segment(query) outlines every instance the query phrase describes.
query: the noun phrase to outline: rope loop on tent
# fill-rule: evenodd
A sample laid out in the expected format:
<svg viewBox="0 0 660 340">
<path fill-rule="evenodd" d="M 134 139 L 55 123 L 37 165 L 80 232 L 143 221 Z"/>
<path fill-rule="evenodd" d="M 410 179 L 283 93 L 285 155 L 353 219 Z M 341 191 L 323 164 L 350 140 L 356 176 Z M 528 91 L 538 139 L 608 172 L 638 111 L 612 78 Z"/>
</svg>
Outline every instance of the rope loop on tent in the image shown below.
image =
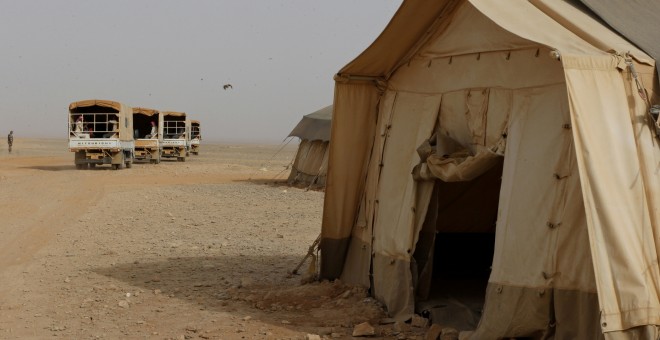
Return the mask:
<svg viewBox="0 0 660 340">
<path fill-rule="evenodd" d="M 650 108 L 650 104 L 648 96 L 647 96 L 645 88 L 643 86 L 640 81 L 632 59 L 628 53 L 626 53 L 625 58 L 625 62 L 627 65 L 635 82 L 636 87 L 639 95 L 647 104 Z"/>
<path fill-rule="evenodd" d="M 308 249 L 307 253 L 301 261 L 289 274 L 292 275 L 298 275 L 299 270 L 307 259 L 311 257 L 311 261 L 308 268 L 306 277 L 301 281 L 304 281 L 303 284 L 315 281 L 318 277 L 318 271 L 317 273 L 319 267 L 317 263 L 319 256 L 320 245 L 321 239 L 321 233 L 318 236 Z"/>
<path fill-rule="evenodd" d="M 656 137 L 660 138 L 660 120 L 658 116 L 660 115 L 660 105 L 652 105 L 649 97 L 643 85 L 640 80 L 632 59 L 628 51 L 624 56 L 624 60 L 629 69 L 635 83 L 639 96 L 643 99 L 646 104 L 648 108 L 647 112 L 653 127 L 652 131 L 655 130 Z"/>
</svg>

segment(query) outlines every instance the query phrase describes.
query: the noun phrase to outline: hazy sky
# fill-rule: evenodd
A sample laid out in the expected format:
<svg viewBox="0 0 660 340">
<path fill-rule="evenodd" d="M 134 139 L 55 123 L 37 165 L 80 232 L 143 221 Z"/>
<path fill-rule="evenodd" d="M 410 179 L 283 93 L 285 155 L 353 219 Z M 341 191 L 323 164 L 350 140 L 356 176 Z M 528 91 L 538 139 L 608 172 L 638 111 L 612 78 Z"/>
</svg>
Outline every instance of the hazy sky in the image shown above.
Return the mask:
<svg viewBox="0 0 660 340">
<path fill-rule="evenodd" d="M 0 0 L 0 136 L 13 129 L 18 137 L 66 137 L 68 104 L 73 101 L 96 98 L 120 101 L 128 105 L 187 112 L 190 118 L 202 120 L 202 133 L 208 140 L 254 142 L 281 141 L 302 116 L 332 103 L 335 73 L 370 45 L 385 27 L 402 0 L 234 0 L 180 1 L 166 0 L 60 1 Z M 232 84 L 234 89 L 224 91 L 221 85 Z"/>
</svg>

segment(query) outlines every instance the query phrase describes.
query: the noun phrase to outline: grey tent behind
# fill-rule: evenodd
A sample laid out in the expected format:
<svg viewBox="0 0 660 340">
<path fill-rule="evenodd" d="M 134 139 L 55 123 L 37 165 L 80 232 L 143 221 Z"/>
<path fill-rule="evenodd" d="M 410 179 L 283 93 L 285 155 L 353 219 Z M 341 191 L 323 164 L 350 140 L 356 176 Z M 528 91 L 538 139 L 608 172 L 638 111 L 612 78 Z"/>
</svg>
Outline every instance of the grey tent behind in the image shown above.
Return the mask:
<svg viewBox="0 0 660 340">
<path fill-rule="evenodd" d="M 656 64 L 660 59 L 660 1 L 654 0 L 619 1 L 615 0 L 581 0 L 581 2 L 587 6 L 609 25 L 629 40 L 656 60 Z"/>
<path fill-rule="evenodd" d="M 431 298 L 461 301 L 460 311 L 450 310 L 448 302 L 431 305 L 448 314 L 470 313 L 478 321 L 461 328 L 461 339 L 494 339 L 526 337 L 536 339 L 656 339 L 660 338 L 660 145 L 648 115 L 649 105 L 660 103 L 655 60 L 572 1 L 546 0 L 406 0 L 374 43 L 337 73 L 321 236 L 321 277 L 368 287 L 371 294 L 385 305 L 389 314 L 399 321 L 409 320 Z M 475 304 L 461 297 L 471 287 Z"/>
<path fill-rule="evenodd" d="M 332 104 L 312 113 L 304 116 L 301 120 L 291 132 L 288 137 L 298 137 L 301 141 L 296 154 L 288 181 L 289 185 L 296 185 L 314 188 L 323 188 L 325 185 L 328 157 L 328 150 L 330 138 L 332 111 Z"/>
</svg>

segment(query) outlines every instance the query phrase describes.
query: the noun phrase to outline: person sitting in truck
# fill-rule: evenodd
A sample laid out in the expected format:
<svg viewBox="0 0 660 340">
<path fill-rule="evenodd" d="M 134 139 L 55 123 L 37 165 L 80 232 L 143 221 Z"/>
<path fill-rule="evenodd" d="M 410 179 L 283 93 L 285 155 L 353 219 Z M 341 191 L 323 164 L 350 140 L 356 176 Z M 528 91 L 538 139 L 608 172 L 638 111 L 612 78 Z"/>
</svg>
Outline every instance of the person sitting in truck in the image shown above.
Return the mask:
<svg viewBox="0 0 660 340">
<path fill-rule="evenodd" d="M 151 121 L 151 129 L 150 133 L 145 136 L 145 138 L 150 139 L 156 138 L 158 133 L 157 134 L 157 129 L 155 121 Z"/>
<path fill-rule="evenodd" d="M 117 128 L 117 123 L 119 123 L 115 120 L 109 120 L 108 123 L 108 132 L 103 135 L 103 138 L 113 138 L 116 136 Z"/>
<path fill-rule="evenodd" d="M 74 132 L 79 133 L 81 133 L 83 130 L 83 117 L 81 114 L 76 120 L 74 124 Z"/>
</svg>

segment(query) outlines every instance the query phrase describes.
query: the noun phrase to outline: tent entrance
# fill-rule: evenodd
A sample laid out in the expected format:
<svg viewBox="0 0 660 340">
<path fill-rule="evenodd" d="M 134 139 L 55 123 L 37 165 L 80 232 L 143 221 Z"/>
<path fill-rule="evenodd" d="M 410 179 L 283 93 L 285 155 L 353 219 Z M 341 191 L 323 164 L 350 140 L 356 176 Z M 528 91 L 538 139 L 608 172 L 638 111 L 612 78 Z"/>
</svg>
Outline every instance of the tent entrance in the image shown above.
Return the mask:
<svg viewBox="0 0 660 340">
<path fill-rule="evenodd" d="M 503 164 L 503 157 L 494 166 L 482 175 L 470 181 L 460 182 L 444 182 L 436 179 L 433 193 L 427 214 L 414 255 L 413 273 L 416 278 L 416 312 L 430 317 L 432 322 L 462 330 L 475 329 L 480 318 L 485 298 L 485 293 L 493 258 L 495 239 L 495 233 Z"/>
</svg>

